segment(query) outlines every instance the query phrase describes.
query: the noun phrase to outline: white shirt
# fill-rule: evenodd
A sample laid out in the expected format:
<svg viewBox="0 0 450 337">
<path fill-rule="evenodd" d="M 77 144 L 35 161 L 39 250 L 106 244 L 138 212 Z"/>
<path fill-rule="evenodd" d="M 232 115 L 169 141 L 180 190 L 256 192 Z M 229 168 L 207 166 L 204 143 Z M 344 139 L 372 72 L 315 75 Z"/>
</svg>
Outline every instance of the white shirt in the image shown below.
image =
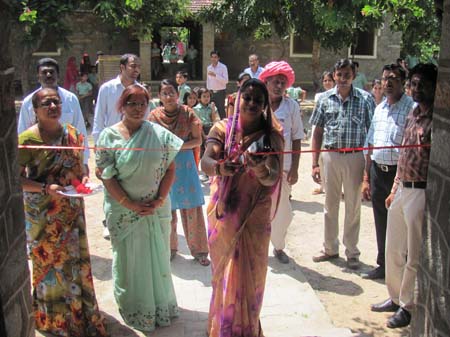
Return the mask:
<svg viewBox="0 0 450 337">
<path fill-rule="evenodd" d="M 250 66 L 243 71 L 248 74 L 253 78 L 259 79 L 259 76 L 264 69 L 263 67 L 259 66 L 254 74 Z"/>
<path fill-rule="evenodd" d="M 103 84 L 102 85 L 99 90 L 96 104 L 94 118 L 92 134 L 94 138 L 95 143 L 97 143 L 98 138 L 102 130 L 121 121 L 121 113 L 117 109 L 116 105 L 125 88 L 122 83 L 119 74 L 117 77 Z M 147 108 L 146 116 L 147 118 L 148 110 Z M 138 82 L 134 83 L 138 85 Z"/>
<path fill-rule="evenodd" d="M 303 125 L 301 117 L 299 104 L 296 101 L 289 97 L 283 97 L 281 102 L 278 108 L 274 113 L 275 117 L 279 121 L 283 128 L 283 135 L 285 142 L 284 151 L 292 151 L 292 141 L 301 139 L 300 140 L 304 138 L 304 134 Z M 292 162 L 292 153 L 284 153 L 283 170 L 289 172 L 291 168 Z"/>
<path fill-rule="evenodd" d="M 62 104 L 60 122 L 70 124 L 83 134 L 85 146 L 86 148 L 84 152 L 84 164 L 88 164 L 89 154 L 87 133 L 84 120 L 78 99 L 75 94 L 63 88 L 58 86 L 57 89 Z M 22 133 L 36 123 L 36 118 L 32 103 L 32 98 L 34 94 L 42 88 L 41 87 L 24 98 L 20 111 L 18 123 L 18 134 Z"/>
<path fill-rule="evenodd" d="M 207 67 L 207 72 L 211 71 L 215 73 L 217 75 L 215 76 L 207 75 L 207 79 L 206 86 L 208 90 L 215 90 L 213 91 L 221 90 L 225 90 L 228 82 L 228 72 L 227 68 L 223 63 L 219 62 L 215 68 L 212 64 Z"/>
</svg>

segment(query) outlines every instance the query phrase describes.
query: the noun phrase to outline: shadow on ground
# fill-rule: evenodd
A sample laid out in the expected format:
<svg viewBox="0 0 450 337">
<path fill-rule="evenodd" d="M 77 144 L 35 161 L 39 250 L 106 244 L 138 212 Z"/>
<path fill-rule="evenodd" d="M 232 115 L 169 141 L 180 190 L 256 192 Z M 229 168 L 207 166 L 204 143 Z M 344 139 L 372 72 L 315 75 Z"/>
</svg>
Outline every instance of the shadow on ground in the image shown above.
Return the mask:
<svg viewBox="0 0 450 337">
<path fill-rule="evenodd" d="M 379 336 L 383 336 L 388 334 L 389 329 L 374 322 L 356 316 L 353 320 L 358 323 L 365 327 L 357 330 L 355 337 L 371 337 L 375 335 Z M 407 328 L 398 329 L 399 337 L 406 337 L 410 336 L 410 327 L 405 327 Z M 379 313 L 382 315 L 385 313 Z"/>
<path fill-rule="evenodd" d="M 323 204 L 315 201 L 300 201 L 293 199 L 291 201 L 292 209 L 297 211 L 301 211 L 305 212 L 309 214 L 314 214 L 323 212 Z"/>
<path fill-rule="evenodd" d="M 104 281 L 111 280 L 112 278 L 112 259 L 94 255 L 90 255 L 92 267 L 92 272 L 95 278 L 99 280 Z"/>
</svg>

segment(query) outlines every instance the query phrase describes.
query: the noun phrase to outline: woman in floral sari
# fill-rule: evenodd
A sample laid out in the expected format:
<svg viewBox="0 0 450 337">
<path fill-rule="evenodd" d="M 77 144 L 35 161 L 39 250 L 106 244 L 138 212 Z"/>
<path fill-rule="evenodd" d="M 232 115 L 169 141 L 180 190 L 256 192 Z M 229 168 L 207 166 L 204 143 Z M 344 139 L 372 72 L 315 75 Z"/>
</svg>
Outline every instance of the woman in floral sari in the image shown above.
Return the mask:
<svg viewBox="0 0 450 337">
<path fill-rule="evenodd" d="M 59 336 L 82 337 L 89 336 L 107 336 L 103 320 L 98 309 L 93 284 L 87 238 L 83 198 L 64 198 L 56 191 L 61 191 L 75 179 L 86 182 L 88 178 L 83 171 L 83 150 L 54 150 L 21 148 L 19 152 L 18 161 L 21 168 L 21 181 L 24 193 L 24 199 L 27 237 L 33 269 L 32 283 L 33 287 L 33 305 L 36 329 Z M 62 125 L 58 122 L 61 115 L 61 100 L 56 90 L 51 89 L 42 89 L 34 94 L 32 101 L 38 122 L 19 135 L 19 145 L 34 145 L 83 146 L 83 135 L 70 125 Z"/>
<path fill-rule="evenodd" d="M 213 291 L 209 314 L 208 337 L 263 337 L 259 316 L 262 305 L 268 261 L 268 249 L 270 238 L 271 207 L 274 193 L 278 188 L 278 183 L 282 170 L 282 158 L 280 153 L 283 149 L 283 139 L 278 126 L 272 117 L 269 105 L 268 93 L 264 84 L 256 79 L 251 79 L 244 83 L 237 96 L 235 113 L 232 118 L 215 124 L 208 135 L 206 151 L 201 162 L 203 171 L 209 176 L 215 176 L 211 189 L 212 198 L 208 208 L 208 238 L 213 274 L 212 283 Z M 268 155 L 263 152 L 273 152 Z"/>
<path fill-rule="evenodd" d="M 97 174 L 106 186 L 104 208 L 113 250 L 113 273 L 114 295 L 123 319 L 129 325 L 141 331 L 153 331 L 156 326 L 169 326 L 172 318 L 179 314 L 171 274 L 169 240 L 171 213 L 171 204 L 168 195 L 175 176 L 175 166 L 172 162 L 184 142 L 161 126 L 144 120 L 149 101 L 149 93 L 139 85 L 131 85 L 126 88 L 119 99 L 117 107 L 124 117 L 119 123 L 103 130 L 97 143 L 99 148 L 96 152 Z"/>
</svg>

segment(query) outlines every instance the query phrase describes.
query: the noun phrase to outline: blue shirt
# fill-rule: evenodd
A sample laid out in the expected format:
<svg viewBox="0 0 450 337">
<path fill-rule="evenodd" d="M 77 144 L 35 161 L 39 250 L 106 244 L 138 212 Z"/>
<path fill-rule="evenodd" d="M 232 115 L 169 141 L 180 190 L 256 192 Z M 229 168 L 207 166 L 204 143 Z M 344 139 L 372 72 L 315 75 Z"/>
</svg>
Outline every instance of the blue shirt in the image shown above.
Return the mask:
<svg viewBox="0 0 450 337">
<path fill-rule="evenodd" d="M 370 93 L 352 86 L 349 96 L 343 101 L 337 92 L 337 88 L 335 87 L 323 93 L 319 99 L 310 119 L 310 123 L 324 129 L 323 147 L 336 148 L 335 149 L 361 147 L 364 145 L 375 107 L 375 103 Z"/>
<path fill-rule="evenodd" d="M 401 145 L 406 121 L 408 113 L 413 107 L 414 103 L 411 97 L 404 94 L 399 101 L 391 105 L 388 104 L 387 99 L 385 99 L 376 107 L 366 141 L 366 146 L 370 145 L 375 147 L 392 146 L 397 146 Z M 387 149 L 373 149 L 371 157 L 372 160 L 379 164 L 388 165 L 397 165 L 400 149 L 398 148 L 389 148 Z"/>
<path fill-rule="evenodd" d="M 61 87 L 56 87 L 61 100 L 61 112 L 60 123 L 66 123 L 70 124 L 83 134 L 86 148 L 84 152 L 84 163 L 88 164 L 89 154 L 87 133 L 84 120 L 78 99 L 75 94 Z M 32 104 L 32 98 L 35 93 L 43 87 L 41 87 L 24 98 L 20 111 L 18 123 L 18 135 L 36 123 L 36 116 Z"/>
<path fill-rule="evenodd" d="M 252 69 L 249 67 L 244 70 L 244 72 L 248 74 L 253 78 L 254 78 L 258 79 L 259 77 L 259 76 L 264 69 L 260 66 L 258 66 L 257 71 L 253 73 Z"/>
</svg>

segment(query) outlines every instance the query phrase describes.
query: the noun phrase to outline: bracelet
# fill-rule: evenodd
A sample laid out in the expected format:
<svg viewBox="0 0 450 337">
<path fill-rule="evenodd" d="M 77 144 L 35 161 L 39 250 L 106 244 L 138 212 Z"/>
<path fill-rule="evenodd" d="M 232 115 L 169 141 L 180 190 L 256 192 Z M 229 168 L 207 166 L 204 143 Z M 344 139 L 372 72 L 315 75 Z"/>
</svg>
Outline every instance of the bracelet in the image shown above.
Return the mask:
<svg viewBox="0 0 450 337">
<path fill-rule="evenodd" d="M 119 201 L 119 204 L 123 205 L 123 202 L 129 198 L 127 196 L 123 196 Z"/>
<path fill-rule="evenodd" d="M 160 201 L 162 202 L 162 205 L 165 201 L 165 197 L 161 196 L 160 196 L 155 200 Z"/>
<path fill-rule="evenodd" d="M 220 176 L 221 175 L 220 168 L 220 163 L 218 162 L 216 162 L 215 167 L 215 172 L 216 176 Z"/>
</svg>

